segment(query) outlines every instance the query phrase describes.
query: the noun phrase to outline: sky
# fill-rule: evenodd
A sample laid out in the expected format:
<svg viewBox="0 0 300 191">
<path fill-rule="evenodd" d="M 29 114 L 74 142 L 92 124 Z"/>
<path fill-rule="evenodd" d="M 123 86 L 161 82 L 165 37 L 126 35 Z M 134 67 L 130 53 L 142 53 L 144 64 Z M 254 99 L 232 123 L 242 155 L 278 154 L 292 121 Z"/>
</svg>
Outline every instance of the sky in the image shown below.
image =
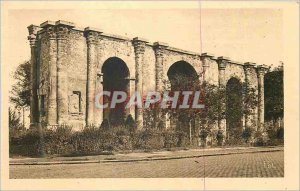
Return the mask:
<svg viewBox="0 0 300 191">
<path fill-rule="evenodd" d="M 279 65 L 280 61 L 283 61 L 282 50 L 283 43 L 282 28 L 282 11 L 278 9 L 206 9 L 202 8 L 170 9 L 123 9 L 112 8 L 108 9 L 78 10 L 79 9 L 69 10 L 65 9 L 61 10 L 45 9 L 41 10 L 37 9 L 33 10 L 10 10 L 8 14 L 10 33 L 5 34 L 5 38 L 9 41 L 8 51 L 15 53 L 8 58 L 10 66 L 9 72 L 12 73 L 19 64 L 26 60 L 30 60 L 30 47 L 27 38 L 28 33 L 27 28 L 30 24 L 38 25 L 47 20 L 64 20 L 73 22 L 80 27 L 86 27 L 90 26 L 102 29 L 103 32 L 126 36 L 132 38 L 137 36 L 148 39 L 151 42 L 161 41 L 169 44 L 169 46 L 201 53 L 208 52 L 218 56 L 225 56 L 235 61 L 244 62 L 254 62 L 258 64 L 273 65 Z"/>
</svg>

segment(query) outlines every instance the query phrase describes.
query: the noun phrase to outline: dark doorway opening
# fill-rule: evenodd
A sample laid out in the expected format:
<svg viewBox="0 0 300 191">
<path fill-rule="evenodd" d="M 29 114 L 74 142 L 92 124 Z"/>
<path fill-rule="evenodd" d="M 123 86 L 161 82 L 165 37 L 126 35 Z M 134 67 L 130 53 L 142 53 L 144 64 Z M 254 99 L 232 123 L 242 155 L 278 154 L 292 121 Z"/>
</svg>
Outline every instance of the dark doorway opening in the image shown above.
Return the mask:
<svg viewBox="0 0 300 191">
<path fill-rule="evenodd" d="M 226 121 L 227 125 L 226 136 L 229 143 L 237 141 L 241 139 L 241 137 L 243 129 L 242 119 L 243 115 L 243 103 L 242 85 L 239 80 L 235 78 L 231 78 L 227 83 L 226 90 Z"/>
<path fill-rule="evenodd" d="M 190 140 L 192 139 L 192 136 L 197 135 L 195 125 L 196 112 L 190 108 L 186 109 L 178 108 L 183 101 L 183 97 L 182 91 L 190 91 L 194 92 L 200 90 L 200 84 L 199 80 L 198 75 L 193 66 L 188 63 L 184 61 L 178 61 L 173 64 L 169 69 L 167 73 L 168 79 L 169 79 L 171 92 L 175 91 L 179 91 L 179 97 L 176 109 L 171 109 L 170 115 L 170 119 L 171 127 L 175 128 L 176 130 L 180 130 L 185 132 L 189 134 Z M 189 104 L 193 101 L 193 96 L 190 95 Z"/>
<path fill-rule="evenodd" d="M 126 101 L 122 103 L 118 103 L 115 108 L 110 108 L 111 101 L 114 91 L 121 91 L 126 92 L 127 95 L 129 95 L 129 70 L 126 64 L 122 59 L 115 57 L 111 57 L 105 61 L 102 67 L 103 79 L 103 90 L 105 91 L 109 91 L 111 96 L 110 97 L 106 96 L 104 96 L 103 100 L 103 104 L 109 103 L 108 104 L 108 108 L 105 108 L 103 112 L 104 118 L 108 120 L 110 124 L 110 125 L 115 126 L 123 124 L 126 116 L 126 109 L 125 107 L 127 103 L 127 101 Z"/>
</svg>

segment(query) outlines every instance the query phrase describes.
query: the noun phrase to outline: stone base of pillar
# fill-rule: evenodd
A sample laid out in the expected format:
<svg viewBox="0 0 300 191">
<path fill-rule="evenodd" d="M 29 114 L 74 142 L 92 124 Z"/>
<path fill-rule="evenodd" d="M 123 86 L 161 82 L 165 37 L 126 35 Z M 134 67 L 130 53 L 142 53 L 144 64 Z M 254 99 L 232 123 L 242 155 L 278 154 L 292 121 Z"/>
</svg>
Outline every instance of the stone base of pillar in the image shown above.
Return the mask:
<svg viewBox="0 0 300 191">
<path fill-rule="evenodd" d="M 143 130 L 143 109 L 139 108 L 136 108 L 136 119 L 137 129 L 141 130 L 142 128 Z"/>
</svg>

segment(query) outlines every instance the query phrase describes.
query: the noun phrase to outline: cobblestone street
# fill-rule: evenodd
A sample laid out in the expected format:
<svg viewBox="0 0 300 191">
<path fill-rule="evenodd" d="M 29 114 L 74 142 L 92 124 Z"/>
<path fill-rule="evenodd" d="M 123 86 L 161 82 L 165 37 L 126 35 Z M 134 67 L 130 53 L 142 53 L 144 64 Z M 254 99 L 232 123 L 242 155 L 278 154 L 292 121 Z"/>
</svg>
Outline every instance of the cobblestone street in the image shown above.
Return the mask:
<svg viewBox="0 0 300 191">
<path fill-rule="evenodd" d="M 107 163 L 81 164 L 40 165 L 10 165 L 10 178 L 94 178 L 151 178 L 194 177 L 284 177 L 284 155 L 283 151 L 273 152 L 250 153 L 215 156 L 209 156 L 205 157 L 167 160 L 166 160 L 131 162 Z"/>
</svg>

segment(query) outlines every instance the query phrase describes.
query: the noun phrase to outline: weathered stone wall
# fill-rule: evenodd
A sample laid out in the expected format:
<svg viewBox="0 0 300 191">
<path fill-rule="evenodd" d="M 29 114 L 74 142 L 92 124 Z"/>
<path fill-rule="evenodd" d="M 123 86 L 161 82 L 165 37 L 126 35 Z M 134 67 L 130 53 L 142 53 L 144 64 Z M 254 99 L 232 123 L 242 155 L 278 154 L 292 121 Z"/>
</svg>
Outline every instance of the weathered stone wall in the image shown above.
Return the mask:
<svg viewBox="0 0 300 191">
<path fill-rule="evenodd" d="M 168 48 L 165 53 L 166 54 L 164 62 L 164 76 L 166 81 L 167 79 L 167 73 L 170 67 L 175 63 L 179 61 L 184 61 L 188 63 L 193 66 L 193 67 L 199 76 L 202 72 L 202 64 L 200 60 L 200 55 L 190 53 L 186 53 L 179 50 L 177 50 L 173 48 Z"/>
<path fill-rule="evenodd" d="M 68 97 L 68 124 L 73 126 L 75 130 L 76 129 L 80 129 L 84 127 L 85 123 L 85 119 L 86 81 L 86 67 L 87 69 L 86 60 L 86 41 L 82 31 L 72 30 L 68 36 L 65 48 L 65 53 L 66 57 L 65 61 L 67 81 L 67 92 L 65 92 Z M 45 99 L 44 103 L 45 107 L 45 114 L 41 115 L 41 121 L 47 121 L 46 113 L 48 112 L 48 105 L 50 86 L 51 81 L 49 71 L 51 62 L 50 61 L 51 57 L 50 50 L 49 38 L 45 32 L 41 32 L 39 35 L 39 73 L 39 77 L 40 85 L 39 92 L 40 96 L 45 95 Z M 78 103 L 72 103 L 70 99 L 75 92 L 80 92 L 80 102 L 81 108 L 73 112 L 71 107 Z"/>
<path fill-rule="evenodd" d="M 87 51 L 86 40 L 82 31 L 71 30 L 68 37 L 67 46 L 66 62 L 68 82 L 68 92 L 65 93 L 68 95 L 68 114 L 69 112 L 68 118 L 69 124 L 73 126 L 75 129 L 79 129 L 85 127 L 86 107 L 86 85 L 87 75 L 86 77 L 87 71 Z M 80 101 L 80 110 L 72 107 L 78 107 L 78 101 Z M 78 96 L 75 92 L 80 92 L 80 99 Z M 73 102 L 71 102 L 72 95 L 75 97 Z"/>
<path fill-rule="evenodd" d="M 135 59 L 134 53 L 134 49 L 132 43 L 129 39 L 117 39 L 121 37 L 113 37 L 105 36 L 105 34 L 103 34 L 99 43 L 97 46 L 99 52 L 98 53 L 98 69 L 100 72 L 103 65 L 106 60 L 112 57 L 117 57 L 121 59 L 126 63 L 130 73 L 130 78 L 135 78 L 135 62 L 134 57 Z"/>
<path fill-rule="evenodd" d="M 242 83 L 246 82 L 245 81 L 245 75 L 243 65 L 239 64 L 234 64 L 230 63 L 226 66 L 225 73 L 225 78 L 227 83 L 231 78 L 235 78 L 237 79 Z"/>
<path fill-rule="evenodd" d="M 217 60 L 210 60 L 208 64 L 207 70 L 206 70 L 204 74 L 205 76 L 206 81 L 210 84 L 212 84 L 218 86 L 218 74 L 219 70 L 218 69 L 218 65 L 216 61 Z"/>
</svg>

